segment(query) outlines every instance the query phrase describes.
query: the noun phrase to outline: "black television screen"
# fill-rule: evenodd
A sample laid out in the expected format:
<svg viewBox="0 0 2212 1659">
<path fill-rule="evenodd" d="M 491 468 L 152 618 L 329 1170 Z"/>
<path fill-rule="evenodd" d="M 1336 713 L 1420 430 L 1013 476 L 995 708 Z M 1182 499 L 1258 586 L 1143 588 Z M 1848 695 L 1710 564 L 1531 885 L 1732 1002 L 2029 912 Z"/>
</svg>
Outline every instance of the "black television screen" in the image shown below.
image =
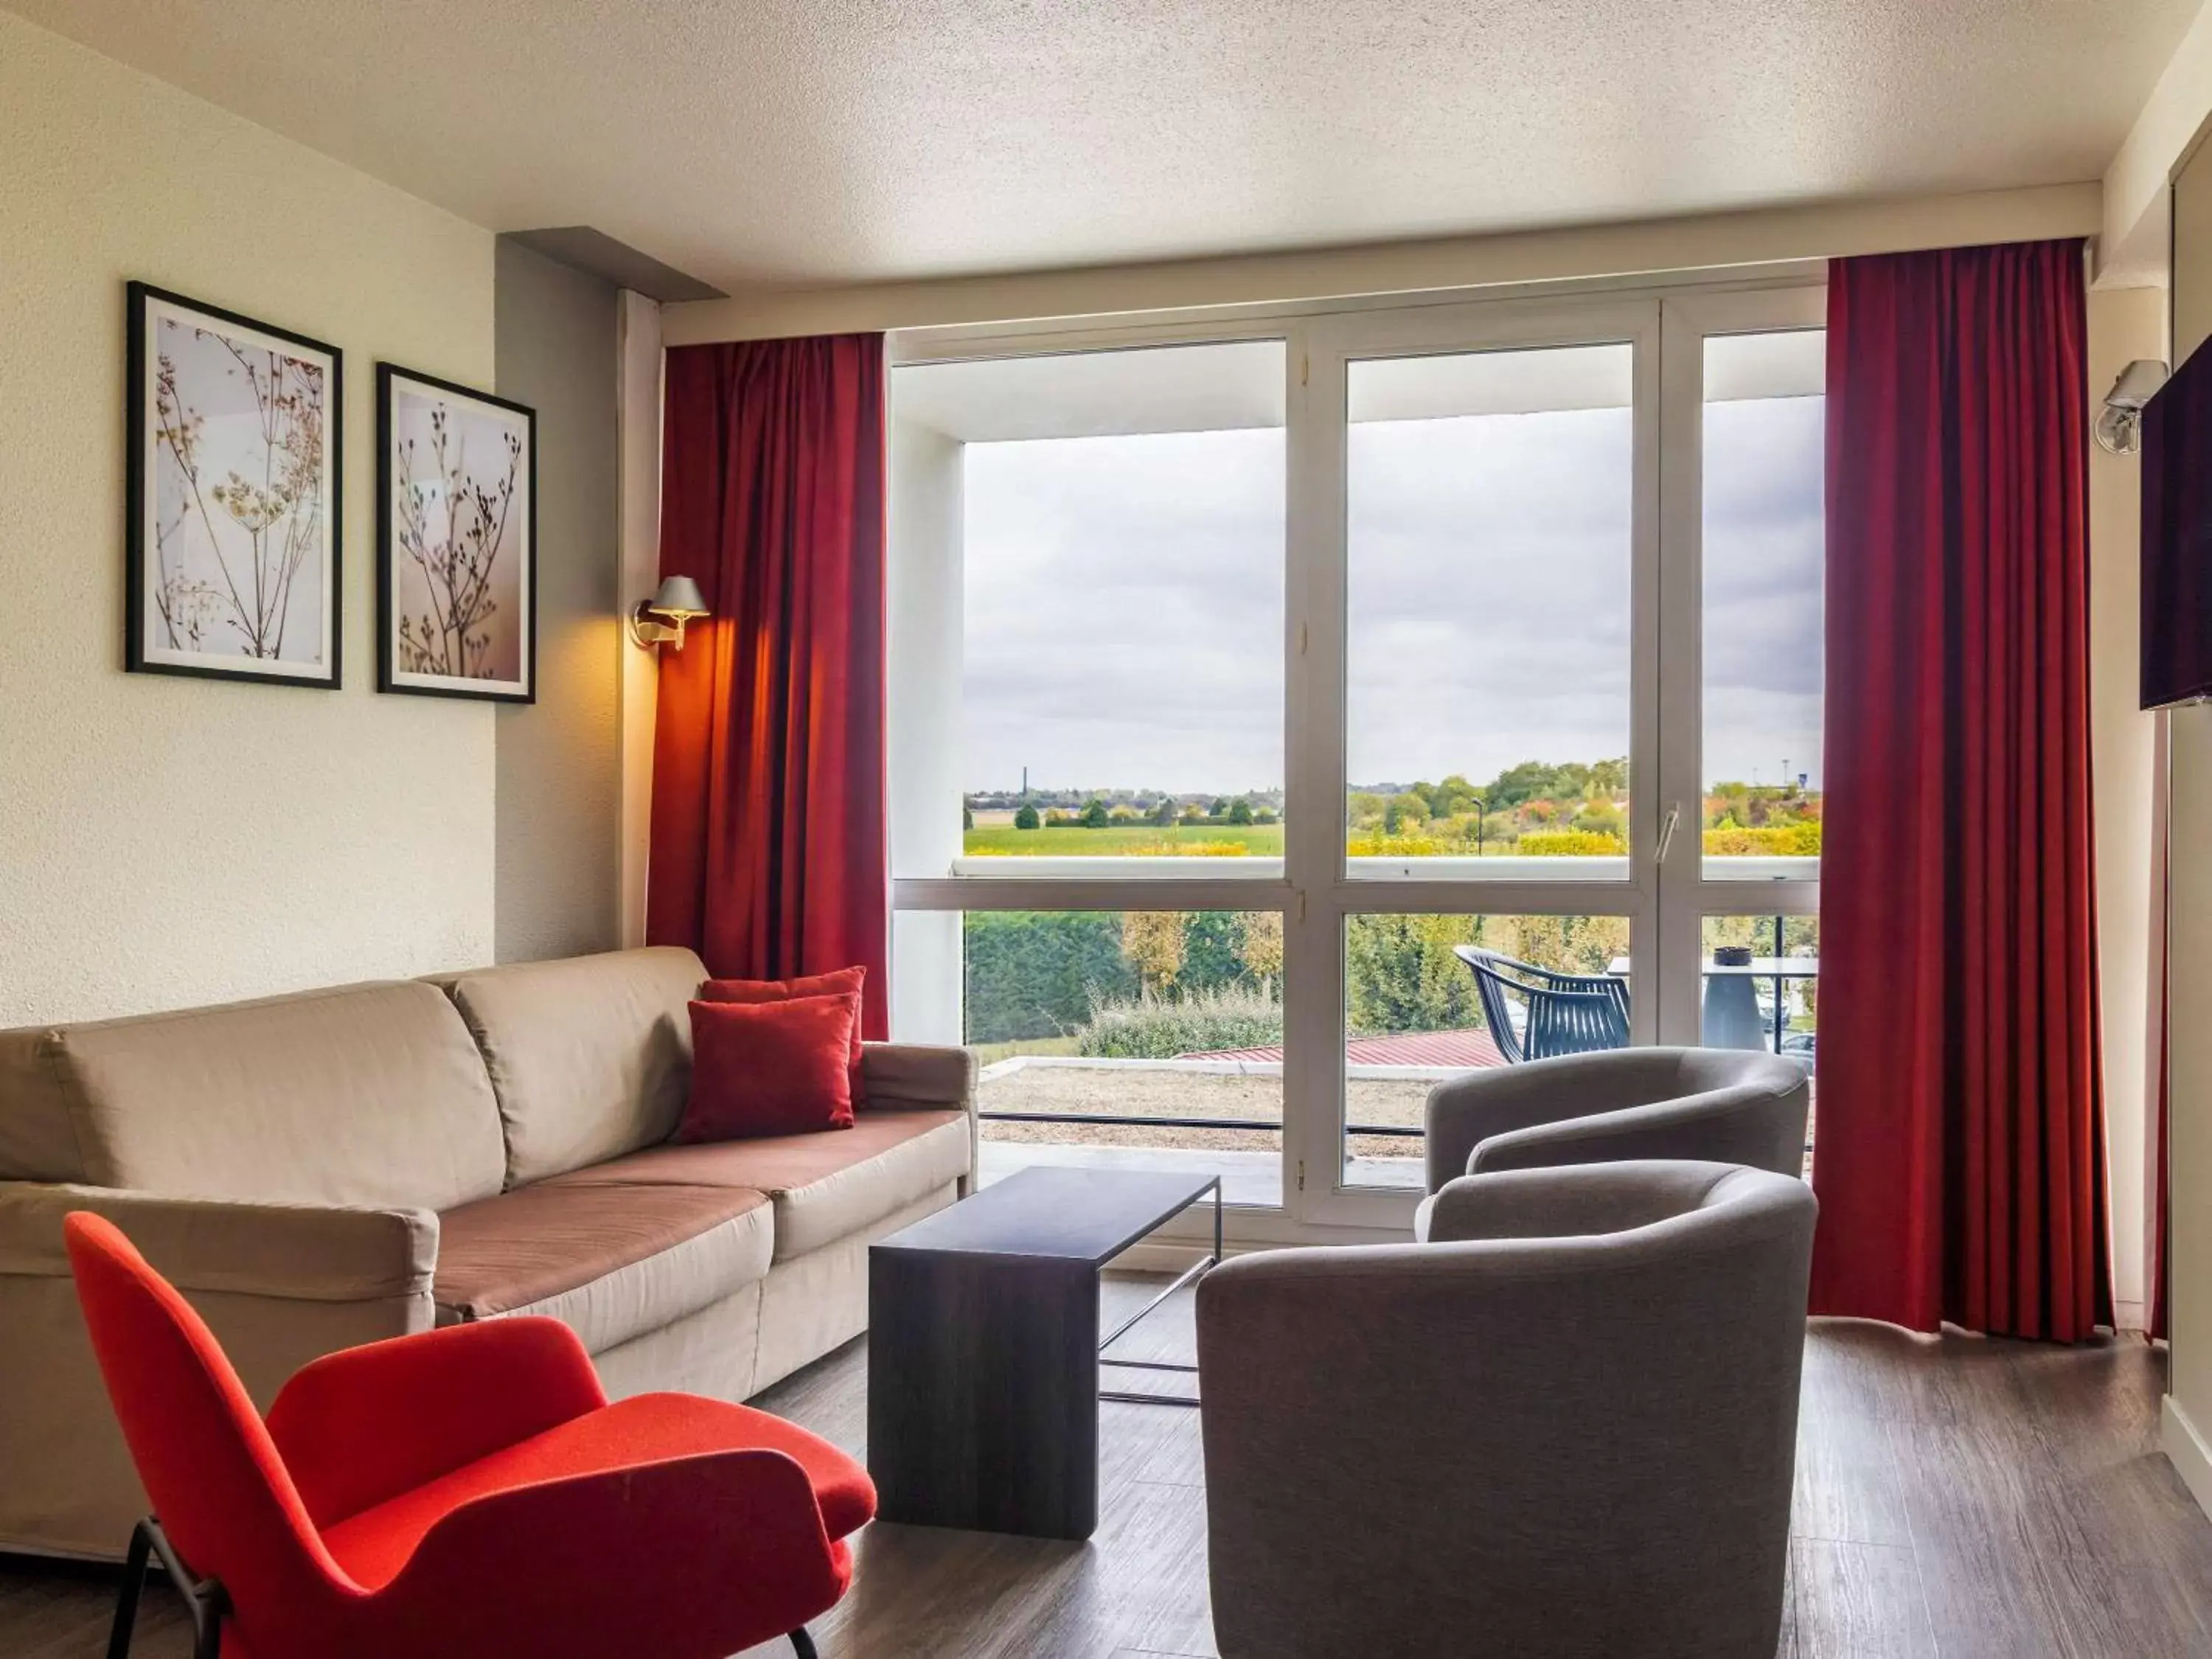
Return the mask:
<svg viewBox="0 0 2212 1659">
<path fill-rule="evenodd" d="M 2142 707 L 2151 709 L 2212 697 L 2212 349 L 2197 350 L 2152 398 L 2143 411 L 2142 448 Z"/>
</svg>

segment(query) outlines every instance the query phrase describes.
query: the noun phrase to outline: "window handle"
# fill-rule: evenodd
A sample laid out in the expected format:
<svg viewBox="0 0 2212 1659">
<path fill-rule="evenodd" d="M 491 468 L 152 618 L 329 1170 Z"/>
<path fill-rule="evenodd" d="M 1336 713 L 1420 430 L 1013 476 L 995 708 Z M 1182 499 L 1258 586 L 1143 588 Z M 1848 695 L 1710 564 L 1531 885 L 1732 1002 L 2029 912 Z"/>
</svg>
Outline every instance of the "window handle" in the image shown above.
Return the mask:
<svg viewBox="0 0 2212 1659">
<path fill-rule="evenodd" d="M 1663 863 L 1667 857 L 1681 815 L 1681 805 L 1680 802 L 1669 802 L 1662 820 L 1656 856 L 1656 862 Z"/>
</svg>

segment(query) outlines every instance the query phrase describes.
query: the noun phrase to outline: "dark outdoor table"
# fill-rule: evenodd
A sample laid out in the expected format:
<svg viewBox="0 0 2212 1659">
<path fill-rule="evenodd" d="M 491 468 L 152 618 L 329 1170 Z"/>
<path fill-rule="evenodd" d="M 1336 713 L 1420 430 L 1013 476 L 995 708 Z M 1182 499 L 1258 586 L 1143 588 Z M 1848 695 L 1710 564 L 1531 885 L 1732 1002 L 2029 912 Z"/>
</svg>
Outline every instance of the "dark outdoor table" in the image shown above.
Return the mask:
<svg viewBox="0 0 2212 1659">
<path fill-rule="evenodd" d="M 1810 979 L 1819 977 L 1818 957 L 1761 957 L 1743 963 L 1719 963 L 1708 958 L 1700 966 L 1706 982 L 1701 1013 L 1701 1041 L 1708 1047 L 1762 1050 L 1767 1047 L 1765 1024 L 1757 1006 L 1752 981 L 1761 980 Z M 1626 976 L 1630 969 L 1630 957 L 1613 957 L 1607 971 L 1615 976 Z"/>
<path fill-rule="evenodd" d="M 1194 1398 L 1103 1392 L 1098 1385 L 1102 1351 L 1172 1292 L 1218 1263 L 1221 1251 L 1221 1188 L 1218 1176 L 1033 1166 L 871 1246 L 868 1460 L 882 1520 L 1080 1540 L 1097 1524 L 1098 1402 L 1101 1398 L 1193 1406 Z M 1101 1340 L 1098 1274 L 1109 1261 L 1211 1193 L 1214 1201 L 1214 1251 Z M 1192 1370 L 1194 1367 L 1149 1364 L 1146 1370 Z"/>
</svg>

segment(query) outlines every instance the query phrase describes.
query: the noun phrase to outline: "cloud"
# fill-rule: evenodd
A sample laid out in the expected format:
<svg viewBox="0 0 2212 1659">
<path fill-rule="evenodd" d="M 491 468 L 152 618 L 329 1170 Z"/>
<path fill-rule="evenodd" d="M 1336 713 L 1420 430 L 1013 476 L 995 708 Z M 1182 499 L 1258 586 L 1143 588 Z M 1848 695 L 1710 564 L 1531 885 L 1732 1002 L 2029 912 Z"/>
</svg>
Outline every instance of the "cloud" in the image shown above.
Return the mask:
<svg viewBox="0 0 2212 1659">
<path fill-rule="evenodd" d="M 1227 792 L 1280 786 L 1284 768 L 1285 434 L 1279 428 L 974 444 L 965 449 L 963 781 L 975 790 L 1014 787 L 1025 765 L 1038 786 Z M 1631 428 L 1626 410 L 1359 424 L 1349 431 L 1347 695 L 1349 774 L 1356 783 L 1496 774 L 1518 760 L 1590 760 L 1628 753 L 1631 716 Z M 1783 762 L 1819 777 L 1821 531 L 1820 399 L 1711 405 L 1704 580 L 1706 777 L 1778 777 Z"/>
</svg>

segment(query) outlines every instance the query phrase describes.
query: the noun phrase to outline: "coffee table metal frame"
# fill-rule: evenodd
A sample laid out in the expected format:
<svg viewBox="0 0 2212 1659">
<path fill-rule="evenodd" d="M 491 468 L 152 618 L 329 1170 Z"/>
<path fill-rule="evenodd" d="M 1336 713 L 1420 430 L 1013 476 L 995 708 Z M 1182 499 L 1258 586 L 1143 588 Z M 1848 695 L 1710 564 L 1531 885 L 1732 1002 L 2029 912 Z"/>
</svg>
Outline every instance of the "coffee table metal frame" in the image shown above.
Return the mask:
<svg viewBox="0 0 2212 1659">
<path fill-rule="evenodd" d="M 1197 1364 L 1176 1362 L 1111 1358 L 1106 1352 L 1113 1344 L 1176 1292 L 1197 1282 L 1224 1259 L 1224 1199 L 1222 1180 L 1218 1175 L 1210 1183 L 1213 1201 L 1213 1236 L 1212 1253 L 1190 1267 L 1137 1311 L 1127 1318 L 1098 1344 L 1099 1365 L 1165 1373 L 1196 1375 Z M 1170 1395 L 1101 1388 L 1098 1397 L 1103 1401 L 1197 1408 L 1201 1403 L 1197 1395 Z"/>
</svg>

